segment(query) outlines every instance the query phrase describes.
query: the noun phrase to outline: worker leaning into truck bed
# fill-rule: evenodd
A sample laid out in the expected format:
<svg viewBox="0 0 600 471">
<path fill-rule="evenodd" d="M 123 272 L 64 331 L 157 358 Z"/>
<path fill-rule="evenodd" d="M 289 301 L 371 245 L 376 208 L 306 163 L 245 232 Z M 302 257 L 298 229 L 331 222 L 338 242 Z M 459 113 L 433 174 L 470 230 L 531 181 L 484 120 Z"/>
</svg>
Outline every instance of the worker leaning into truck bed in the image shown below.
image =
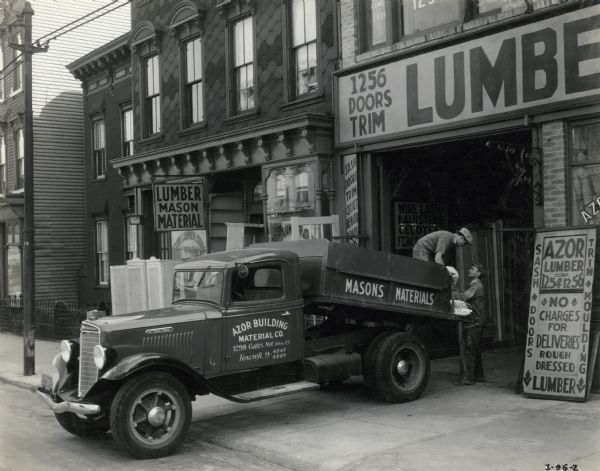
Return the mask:
<svg viewBox="0 0 600 471">
<path fill-rule="evenodd" d="M 455 247 L 472 243 L 472 234 L 468 229 L 464 227 L 454 233 L 447 231 L 435 231 L 420 238 L 413 247 L 413 258 L 428 261 L 432 261 L 442 265 L 448 265 L 446 259 Z"/>
</svg>

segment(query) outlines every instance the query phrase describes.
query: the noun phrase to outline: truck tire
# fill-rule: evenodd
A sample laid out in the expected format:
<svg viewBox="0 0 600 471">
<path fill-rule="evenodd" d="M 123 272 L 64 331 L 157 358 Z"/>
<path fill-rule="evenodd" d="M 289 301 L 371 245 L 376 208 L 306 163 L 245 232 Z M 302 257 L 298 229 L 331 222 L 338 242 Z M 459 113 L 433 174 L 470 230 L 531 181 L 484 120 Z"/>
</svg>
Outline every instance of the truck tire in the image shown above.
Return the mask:
<svg viewBox="0 0 600 471">
<path fill-rule="evenodd" d="M 155 458 L 167 456 L 180 444 L 187 433 L 191 422 L 191 404 L 188 392 L 181 382 L 168 373 L 152 372 L 131 378 L 120 387 L 112 403 L 110 414 L 110 423 L 114 441 L 119 448 L 139 459 Z"/>
<path fill-rule="evenodd" d="M 95 437 L 102 435 L 110 429 L 109 414 L 103 414 L 95 416 L 81 416 L 71 412 L 65 412 L 58 414 L 54 414 L 59 424 L 68 432 L 76 436 L 84 438 Z"/>
<path fill-rule="evenodd" d="M 406 402 L 418 398 L 426 387 L 430 372 L 430 362 L 428 352 L 418 337 L 405 332 L 401 332 L 388 335 L 380 339 L 373 352 L 370 361 L 372 365 L 372 378 L 367 384 L 369 390 L 377 399 L 392 403 Z"/>
<path fill-rule="evenodd" d="M 379 346 L 384 339 L 395 333 L 395 332 L 386 331 L 388 332 L 383 332 L 374 337 L 369 344 L 363 356 L 363 380 L 368 389 L 371 390 L 371 387 L 375 379 L 375 357 L 378 350 Z"/>
</svg>

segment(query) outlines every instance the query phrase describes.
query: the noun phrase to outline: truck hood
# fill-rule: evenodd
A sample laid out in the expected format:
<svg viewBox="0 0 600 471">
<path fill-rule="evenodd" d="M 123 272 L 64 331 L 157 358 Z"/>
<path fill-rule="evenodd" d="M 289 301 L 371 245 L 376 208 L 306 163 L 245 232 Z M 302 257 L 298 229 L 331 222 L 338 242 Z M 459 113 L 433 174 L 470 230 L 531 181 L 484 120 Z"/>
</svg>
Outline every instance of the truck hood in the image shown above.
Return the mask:
<svg viewBox="0 0 600 471">
<path fill-rule="evenodd" d="M 220 318 L 222 314 L 219 309 L 214 306 L 207 303 L 181 303 L 159 309 L 118 315 L 105 317 L 92 321 L 84 321 L 87 323 L 96 326 L 105 332 L 114 332 L 142 327 L 152 327 L 183 323 L 204 320 L 207 318 Z"/>
</svg>

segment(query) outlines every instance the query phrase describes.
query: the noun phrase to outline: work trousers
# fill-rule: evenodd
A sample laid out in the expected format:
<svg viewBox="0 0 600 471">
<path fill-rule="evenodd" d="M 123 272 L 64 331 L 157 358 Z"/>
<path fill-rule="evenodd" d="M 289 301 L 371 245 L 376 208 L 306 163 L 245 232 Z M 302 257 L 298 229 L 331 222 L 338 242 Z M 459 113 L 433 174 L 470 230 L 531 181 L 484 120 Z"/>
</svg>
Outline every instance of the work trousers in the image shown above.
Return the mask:
<svg viewBox="0 0 600 471">
<path fill-rule="evenodd" d="M 419 260 L 428 261 L 434 261 L 430 255 L 430 253 L 426 250 L 418 246 L 414 246 L 412 252 L 412 257 Z"/>
<path fill-rule="evenodd" d="M 483 368 L 481 349 L 483 325 L 470 325 L 463 329 L 464 355 L 464 365 L 463 380 L 467 382 L 481 381 L 485 380 Z"/>
</svg>

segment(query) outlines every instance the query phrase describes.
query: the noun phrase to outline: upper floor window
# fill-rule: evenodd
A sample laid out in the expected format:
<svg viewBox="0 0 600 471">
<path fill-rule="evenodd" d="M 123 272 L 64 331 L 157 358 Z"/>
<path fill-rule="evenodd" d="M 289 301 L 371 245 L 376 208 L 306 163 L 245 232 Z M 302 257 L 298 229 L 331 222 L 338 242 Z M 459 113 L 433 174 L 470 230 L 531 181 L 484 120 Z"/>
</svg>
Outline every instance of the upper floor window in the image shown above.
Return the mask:
<svg viewBox="0 0 600 471">
<path fill-rule="evenodd" d="M 161 117 L 160 88 L 159 59 L 159 55 L 154 55 L 146 59 L 145 64 L 145 127 L 147 135 L 157 134 L 161 132 Z"/>
<path fill-rule="evenodd" d="M 293 0 L 292 5 L 292 55 L 294 64 L 295 78 L 295 90 L 296 96 L 302 95 L 318 90 L 317 26 L 316 0 Z"/>
<path fill-rule="evenodd" d="M 15 147 L 16 165 L 15 169 L 16 177 L 16 182 L 15 189 L 24 189 L 24 178 L 25 174 L 24 163 L 24 134 L 23 129 L 18 129 L 15 134 Z"/>
<path fill-rule="evenodd" d="M 5 194 L 6 192 L 7 185 L 6 162 L 6 153 L 5 140 L 3 135 L 0 135 L 0 194 Z"/>
<path fill-rule="evenodd" d="M 202 41 L 200 37 L 189 41 L 185 45 L 185 83 L 187 111 L 186 112 L 186 121 L 188 125 L 201 122 L 204 118 L 203 99 L 203 82 L 202 59 Z"/>
<path fill-rule="evenodd" d="M 432 2 L 427 0 L 403 0 L 403 34 L 408 35 L 427 30 L 462 20 L 464 16 L 464 2 L 460 1 L 436 1 Z"/>
<path fill-rule="evenodd" d="M 254 45 L 253 22 L 252 17 L 248 17 L 234 23 L 233 40 L 234 72 L 235 88 L 235 108 L 238 113 L 252 109 L 255 105 L 254 68 Z"/>
<path fill-rule="evenodd" d="M 92 123 L 92 146 L 93 152 L 92 156 L 93 176 L 94 179 L 99 179 L 105 177 L 107 164 L 106 160 L 105 137 L 105 125 L 103 119 L 95 119 Z"/>
<path fill-rule="evenodd" d="M 23 56 L 22 52 L 18 50 L 13 48 L 13 59 L 12 59 L 15 64 L 13 67 L 12 78 L 12 93 L 14 94 L 20 92 L 22 89 L 23 65 Z M 23 42 L 21 33 L 17 33 L 14 37 L 14 43 L 22 46 Z"/>
<path fill-rule="evenodd" d="M 501 9 L 506 0 L 367 0 L 360 2 L 361 8 L 358 12 L 361 28 L 360 32 L 363 50 L 369 50 L 392 44 L 402 37 L 422 33 L 454 23 L 463 21 L 468 10 L 468 16 L 480 14 L 486 14 Z"/>
<path fill-rule="evenodd" d="M 95 236 L 96 272 L 97 284 L 106 286 L 109 282 L 109 272 L 108 229 L 106 220 L 102 219 L 103 220 L 97 220 L 95 224 Z"/>
<path fill-rule="evenodd" d="M 134 152 L 133 151 L 134 138 L 133 121 L 133 111 L 131 107 L 127 107 L 122 110 L 121 122 L 122 128 L 122 156 L 132 156 Z"/>
</svg>

